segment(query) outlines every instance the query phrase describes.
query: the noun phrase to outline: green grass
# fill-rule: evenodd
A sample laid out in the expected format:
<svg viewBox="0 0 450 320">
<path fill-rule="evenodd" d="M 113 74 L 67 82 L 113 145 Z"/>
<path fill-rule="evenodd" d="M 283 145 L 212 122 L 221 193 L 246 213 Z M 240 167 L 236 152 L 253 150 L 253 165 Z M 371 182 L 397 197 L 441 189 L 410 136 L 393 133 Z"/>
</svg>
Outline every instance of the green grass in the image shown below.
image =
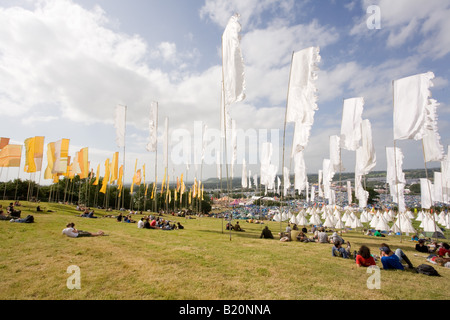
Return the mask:
<svg viewBox="0 0 450 320">
<path fill-rule="evenodd" d="M 136 224 L 118 223 L 114 218 L 102 218 L 106 213 L 96 209 L 97 219 L 79 218 L 74 208 L 69 206 L 42 203 L 43 208 L 57 211 L 50 213 L 35 213 L 36 204 L 24 203 L 22 218 L 31 213 L 35 218 L 35 224 L 23 224 L 0 221 L 0 299 L 77 300 L 113 299 L 194 300 L 329 300 L 337 299 L 354 300 L 446 300 L 450 298 L 449 280 L 450 269 L 434 266 L 443 277 L 436 278 L 405 271 L 381 271 L 381 290 L 368 290 L 366 283 L 369 275 L 366 268 L 357 268 L 354 261 L 331 257 L 331 245 L 324 244 L 292 242 L 283 243 L 278 240 L 258 239 L 263 225 L 240 222 L 246 232 L 238 233 L 226 231 L 221 219 L 205 218 L 188 219 L 177 217 L 166 217 L 182 223 L 186 229 L 170 231 L 138 229 Z M 427 262 L 423 255 L 414 256 L 414 243 L 404 236 L 401 243 L 399 237 L 376 238 L 364 236 L 359 232 L 351 231 L 343 235 L 356 251 L 360 245 L 367 244 L 375 254 L 381 242 L 387 242 L 394 248 L 402 248 L 416 266 Z M 72 239 L 62 235 L 61 231 L 68 222 L 74 222 L 78 229 L 94 232 L 103 229 L 109 236 L 101 237 Z M 65 284 L 70 275 L 66 271 L 72 264 L 81 268 L 81 290 L 69 290 Z M 280 230 L 280 223 L 268 222 L 275 236 Z"/>
</svg>

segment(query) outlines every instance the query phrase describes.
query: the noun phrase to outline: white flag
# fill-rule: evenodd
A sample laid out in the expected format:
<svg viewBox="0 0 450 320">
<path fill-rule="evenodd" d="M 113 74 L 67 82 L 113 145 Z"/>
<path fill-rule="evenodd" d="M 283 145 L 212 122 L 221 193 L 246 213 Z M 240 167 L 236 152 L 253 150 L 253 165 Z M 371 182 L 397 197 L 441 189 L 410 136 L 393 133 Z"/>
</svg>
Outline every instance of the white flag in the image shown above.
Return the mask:
<svg viewBox="0 0 450 320">
<path fill-rule="evenodd" d="M 376 157 L 375 148 L 372 141 L 372 134 L 371 125 L 369 120 L 363 120 L 361 126 L 361 145 L 356 151 L 356 170 L 355 174 L 366 175 L 375 167 L 376 163 Z"/>
<path fill-rule="evenodd" d="M 351 181 L 349 181 L 351 180 L 347 181 L 347 190 L 348 204 L 350 205 L 352 202 L 352 194 Z"/>
<path fill-rule="evenodd" d="M 241 184 L 242 188 L 247 188 L 248 185 L 247 180 L 247 173 L 245 157 L 243 160 L 242 169 Z"/>
<path fill-rule="evenodd" d="M 149 128 L 149 142 L 147 145 L 147 151 L 152 152 L 156 152 L 157 148 L 157 134 L 158 112 L 158 103 L 156 102 L 152 102 L 150 107 Z"/>
<path fill-rule="evenodd" d="M 386 178 L 388 183 L 392 185 L 399 183 L 406 183 L 405 176 L 402 170 L 403 160 L 403 154 L 400 148 L 386 147 L 387 165 L 387 174 Z"/>
<path fill-rule="evenodd" d="M 334 171 L 338 172 L 339 171 L 343 171 L 340 152 L 340 137 L 336 135 L 332 135 L 334 136 L 330 136 L 330 163 L 332 166 Z"/>
<path fill-rule="evenodd" d="M 235 14 L 230 19 L 224 31 L 222 38 L 223 73 L 223 85 L 225 109 L 233 103 L 241 101 L 245 99 L 245 92 L 244 64 L 240 44 L 240 36 L 241 26 L 239 22 L 240 14 Z"/>
<path fill-rule="evenodd" d="M 295 123 L 294 138 L 292 152 L 292 157 L 294 157 L 296 152 L 300 152 L 305 149 L 309 141 L 310 130 L 314 122 L 315 111 L 318 110 L 317 103 L 317 90 L 315 82 L 317 79 L 317 73 L 318 69 L 317 65 L 321 60 L 319 47 L 311 47 L 297 52 L 293 54 L 290 76 L 288 92 L 286 116 L 286 122 L 291 122 Z"/>
<path fill-rule="evenodd" d="M 291 186 L 290 181 L 290 177 L 289 168 L 285 167 L 284 167 L 283 190 L 283 195 L 285 196 L 287 195 L 287 191 L 290 187 Z"/>
<path fill-rule="evenodd" d="M 115 125 L 114 125 L 116 129 L 116 143 L 119 148 L 125 146 L 125 140 L 126 118 L 126 108 L 125 106 L 117 105 L 115 111 Z"/>
<path fill-rule="evenodd" d="M 299 123 L 312 126 L 314 121 L 314 114 L 317 109 L 317 90 L 314 82 L 317 80 L 317 65 L 320 61 L 320 49 L 317 47 L 311 47 L 294 53 L 292 60 L 291 70 L 289 84 L 289 91 L 287 103 L 286 122 L 290 122 Z"/>
<path fill-rule="evenodd" d="M 361 137 L 361 131 L 362 115 L 364 104 L 364 100 L 361 96 L 356 98 L 353 98 L 344 100 L 342 120 L 341 127 L 341 147 L 347 150 L 354 151 L 358 148 Z"/>
<path fill-rule="evenodd" d="M 422 139 L 424 135 L 424 131 L 427 119 L 427 109 L 430 103 L 429 99 L 430 93 L 429 88 L 432 87 L 432 79 L 434 79 L 434 74 L 429 72 L 400 79 L 393 82 L 394 98 L 394 140 L 402 140 L 411 139 L 418 140 Z"/>
<path fill-rule="evenodd" d="M 420 178 L 421 196 L 421 207 L 424 209 L 430 209 L 433 205 L 432 190 L 432 186 L 431 182 L 427 179 Z"/>
<path fill-rule="evenodd" d="M 306 166 L 304 161 L 303 152 L 300 152 L 295 155 L 294 160 L 295 164 L 295 168 L 294 175 L 295 173 L 294 184 L 294 188 L 298 190 L 298 194 L 302 194 L 301 193 L 306 187 L 307 181 Z"/>
</svg>

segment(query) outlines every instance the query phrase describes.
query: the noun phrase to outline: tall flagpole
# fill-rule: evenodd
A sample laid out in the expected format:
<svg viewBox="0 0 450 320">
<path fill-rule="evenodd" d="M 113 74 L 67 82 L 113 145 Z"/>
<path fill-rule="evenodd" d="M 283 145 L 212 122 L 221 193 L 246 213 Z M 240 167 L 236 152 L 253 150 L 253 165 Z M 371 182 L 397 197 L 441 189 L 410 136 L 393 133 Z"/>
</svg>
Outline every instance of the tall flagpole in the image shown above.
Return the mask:
<svg viewBox="0 0 450 320">
<path fill-rule="evenodd" d="M 423 137 L 422 139 L 422 149 L 424 158 L 425 174 L 426 172 L 427 185 L 430 198 L 431 202 L 431 208 L 432 207 L 434 203 L 433 198 L 431 191 L 431 188 L 428 175 L 428 171 L 426 163 L 426 156 L 424 146 Z M 434 214 L 435 213 L 431 212 L 432 217 L 433 217 L 434 229 L 434 234 L 436 235 L 435 240 L 437 241 L 436 223 L 435 219 Z M 432 208 L 431 211 L 433 211 Z"/>
<path fill-rule="evenodd" d="M 285 186 L 284 185 L 284 178 L 285 180 L 284 173 L 285 153 L 285 146 L 286 126 L 288 105 L 290 90 L 290 83 L 292 72 L 292 66 L 293 62 L 294 52 L 292 52 L 291 61 L 290 71 L 289 76 L 288 86 L 286 103 L 285 118 L 284 122 L 283 143 L 282 167 L 282 171 L 283 189 L 284 190 Z M 281 198 L 280 205 L 281 206 L 280 215 L 282 214 L 283 207 L 284 193 L 282 190 L 281 194 Z M 280 217 L 280 235 L 282 231 L 282 220 Z M 292 158 L 292 153 L 291 155 L 291 160 Z M 294 189 L 295 191 L 295 186 Z"/>
<path fill-rule="evenodd" d="M 402 244 L 402 240 L 401 221 L 400 202 L 400 200 L 398 188 L 398 177 L 397 170 L 396 151 L 396 140 L 394 138 L 394 158 L 395 174 L 396 188 L 397 198 L 398 212 L 398 216 L 400 235 L 400 241 Z M 392 81 L 393 102 L 393 109 L 395 113 L 395 92 L 394 81 Z"/>
<path fill-rule="evenodd" d="M 126 138 L 126 132 L 127 106 L 124 106 L 125 110 L 125 114 L 124 125 L 125 123 L 124 130 L 124 134 L 123 153 L 123 165 L 122 184 L 122 188 L 123 190 L 121 195 L 122 197 L 122 208 L 124 208 L 124 201 L 125 195 L 126 193 L 124 192 L 125 184 L 124 186 L 125 176 L 125 168 L 126 150 L 126 145 L 125 140 L 126 142 L 125 136 Z"/>
<path fill-rule="evenodd" d="M 222 93 L 224 102 L 223 105 L 223 110 L 224 132 L 224 142 L 225 158 L 225 162 L 227 177 L 227 196 L 229 197 L 230 188 L 229 183 L 228 161 L 227 142 L 227 113 L 226 111 L 227 107 L 226 100 L 224 96 L 225 95 L 224 80 L 224 73 L 223 62 L 222 65 Z M 229 238 L 231 242 L 231 236 L 231 231 L 232 211 L 229 216 L 229 230 Z M 222 62 L 223 60 L 223 35 L 222 37 Z M 225 204 L 226 202 L 226 207 L 228 207 L 228 202 L 226 199 Z"/>
</svg>

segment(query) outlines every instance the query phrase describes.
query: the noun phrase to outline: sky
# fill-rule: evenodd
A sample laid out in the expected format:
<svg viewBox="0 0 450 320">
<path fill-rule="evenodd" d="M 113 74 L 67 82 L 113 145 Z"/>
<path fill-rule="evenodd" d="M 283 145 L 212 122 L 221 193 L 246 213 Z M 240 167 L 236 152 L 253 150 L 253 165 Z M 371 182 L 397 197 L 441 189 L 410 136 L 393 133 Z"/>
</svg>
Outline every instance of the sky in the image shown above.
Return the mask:
<svg viewBox="0 0 450 320">
<path fill-rule="evenodd" d="M 198 128 L 206 125 L 212 137 L 220 128 L 220 107 L 222 70 L 221 37 L 228 21 L 233 14 L 240 13 L 241 47 L 245 67 L 246 99 L 231 106 L 231 114 L 246 144 L 239 153 L 232 175 L 241 176 L 243 158 L 254 175 L 260 172 L 260 163 L 257 156 L 262 142 L 271 141 L 274 146 L 273 162 L 281 171 L 284 121 L 290 65 L 292 53 L 313 46 L 320 47 L 321 60 L 317 73 L 318 103 L 309 143 L 304 152 L 307 173 L 318 173 L 324 159 L 329 157 L 329 136 L 340 134 L 343 99 L 364 96 L 363 119 L 370 119 L 378 165 L 372 170 L 386 170 L 386 147 L 393 147 L 393 119 L 392 80 L 430 71 L 434 73 L 432 95 L 440 104 L 437 110 L 439 131 L 445 151 L 450 143 L 450 133 L 447 129 L 450 119 L 450 1 L 436 0 L 352 0 L 345 1 L 245 0 L 145 0 L 0 0 L 0 116 L 2 120 L 0 136 L 12 138 L 10 143 L 23 144 L 25 139 L 34 136 L 45 136 L 45 145 L 65 138 L 70 139 L 69 156 L 88 146 L 90 165 L 94 170 L 107 159 L 118 151 L 121 159 L 125 155 L 125 180 L 130 183 L 136 159 L 139 167 L 146 164 L 146 180 L 153 183 L 156 171 L 160 181 L 163 174 L 162 141 L 164 118 L 169 118 L 169 172 L 172 176 L 187 175 L 188 180 L 216 177 L 215 154 L 209 152 L 201 166 Z M 396 141 L 404 155 L 403 169 L 425 168 L 421 141 Z M 127 105 L 126 149 L 119 148 L 115 142 L 114 114 L 117 105 Z M 150 103 L 158 102 L 159 149 L 157 153 L 147 151 Z M 31 176 L 23 172 L 23 167 L 2 170 L 1 182 L 18 177 L 27 179 Z M 354 172 L 355 152 L 342 150 L 342 160 L 346 172 Z M 373 4 L 379 8 L 380 26 L 375 29 L 367 27 L 373 13 L 366 10 Z M 188 141 L 192 147 L 189 170 L 186 165 L 186 154 L 180 155 L 180 145 Z M 293 126 L 289 123 L 286 128 L 285 153 L 290 154 Z M 42 184 L 49 183 L 38 173 L 32 177 Z M 430 162 L 427 167 L 440 167 L 439 162 Z M 189 132 L 190 140 L 179 140 Z M 284 165 L 289 166 L 289 155 Z"/>
</svg>

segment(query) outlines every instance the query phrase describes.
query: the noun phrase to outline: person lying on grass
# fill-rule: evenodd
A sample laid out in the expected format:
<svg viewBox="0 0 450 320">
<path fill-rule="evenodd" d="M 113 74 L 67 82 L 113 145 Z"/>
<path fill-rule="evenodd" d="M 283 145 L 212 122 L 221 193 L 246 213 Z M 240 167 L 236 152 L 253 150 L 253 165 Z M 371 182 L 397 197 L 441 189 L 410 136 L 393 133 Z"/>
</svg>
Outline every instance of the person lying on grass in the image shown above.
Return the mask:
<svg viewBox="0 0 450 320">
<path fill-rule="evenodd" d="M 85 231 L 75 229 L 75 225 L 73 222 L 67 224 L 65 229 L 63 229 L 62 234 L 72 238 L 83 237 L 88 237 L 103 236 L 105 235 L 103 231 L 100 231 L 96 233 L 92 233 Z"/>
<path fill-rule="evenodd" d="M 408 266 L 409 269 L 414 269 L 413 265 L 409 259 L 404 252 L 400 249 L 396 249 L 394 253 L 386 243 L 382 243 L 380 249 L 380 255 L 382 264 L 384 269 L 397 269 L 404 270 L 405 268 L 402 263 L 405 262 Z"/>
<path fill-rule="evenodd" d="M 362 245 L 359 250 L 356 256 L 356 263 L 357 267 L 368 267 L 376 264 L 374 257 L 371 255 L 370 250 L 367 246 L 363 245 Z"/>
</svg>

